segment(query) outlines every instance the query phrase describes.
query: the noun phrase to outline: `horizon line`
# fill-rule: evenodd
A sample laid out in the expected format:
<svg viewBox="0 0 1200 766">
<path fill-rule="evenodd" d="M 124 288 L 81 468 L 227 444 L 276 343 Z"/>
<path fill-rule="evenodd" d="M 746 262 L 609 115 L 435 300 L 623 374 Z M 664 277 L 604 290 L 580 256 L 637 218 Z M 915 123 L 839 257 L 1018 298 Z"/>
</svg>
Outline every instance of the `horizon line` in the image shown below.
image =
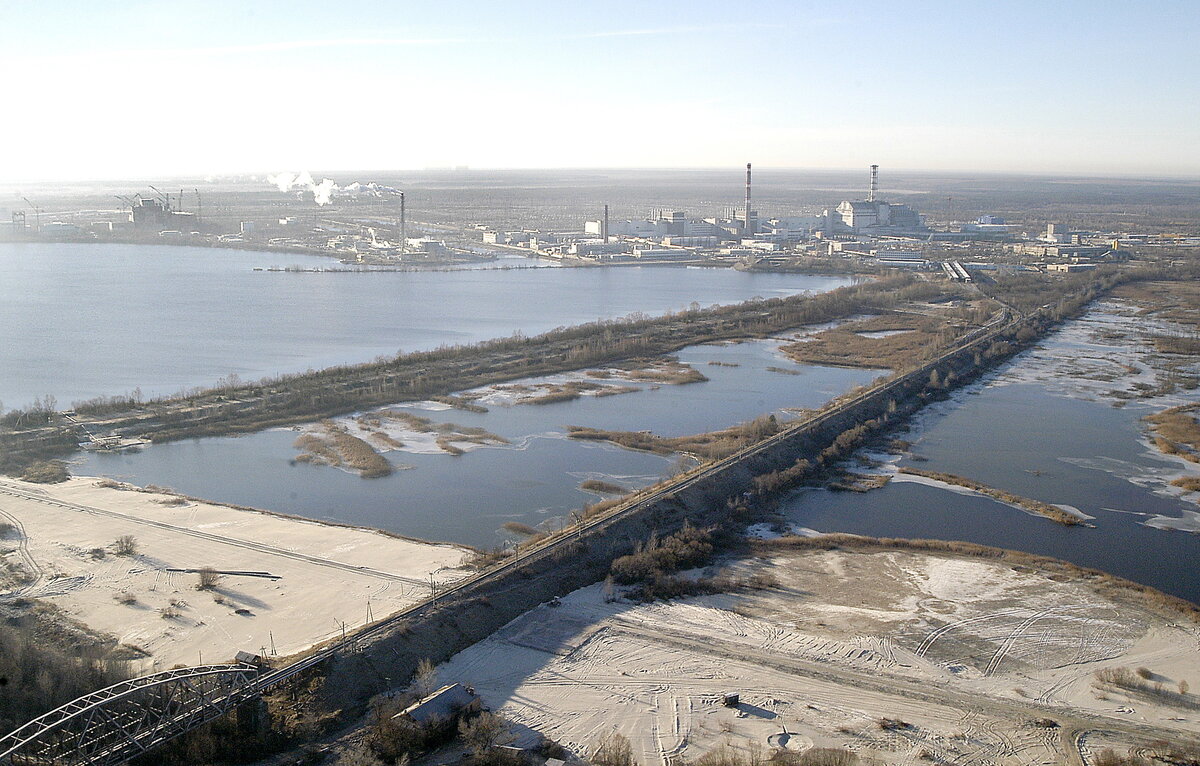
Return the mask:
<svg viewBox="0 0 1200 766">
<path fill-rule="evenodd" d="M 534 166 L 496 166 L 463 164 L 369 169 L 351 167 L 310 171 L 314 175 L 355 175 L 415 173 L 442 174 L 468 174 L 476 172 L 520 172 L 543 173 L 566 172 L 702 172 L 725 171 L 742 173 L 743 164 L 650 166 L 626 165 L 591 165 L 544 167 Z M 1007 176 L 1076 179 L 1106 179 L 1200 181 L 1200 170 L 1173 173 L 1160 171 L 1141 172 L 1135 171 L 1021 170 L 950 168 L 939 169 L 915 166 L 879 165 L 885 171 L 922 174 Z M 161 174 L 91 175 L 64 177 L 30 177 L 0 180 L 0 185 L 93 183 L 165 179 L 191 179 L 211 183 L 211 179 L 247 177 L 262 177 L 282 171 L 278 168 L 250 170 L 186 171 L 166 172 Z M 776 171 L 827 173 L 851 173 L 866 172 L 870 164 L 837 166 L 765 165 L 754 163 L 756 173 Z M 295 165 L 295 171 L 287 168 L 286 172 L 300 172 L 307 168 Z"/>
</svg>

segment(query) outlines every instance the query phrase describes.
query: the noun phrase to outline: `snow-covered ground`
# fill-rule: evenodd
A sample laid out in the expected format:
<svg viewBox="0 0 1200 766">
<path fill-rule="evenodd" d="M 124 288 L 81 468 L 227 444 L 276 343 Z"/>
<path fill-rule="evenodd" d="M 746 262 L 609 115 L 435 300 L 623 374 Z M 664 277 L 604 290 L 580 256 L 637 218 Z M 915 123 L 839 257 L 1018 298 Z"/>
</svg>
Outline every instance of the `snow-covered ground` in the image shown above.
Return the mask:
<svg viewBox="0 0 1200 766">
<path fill-rule="evenodd" d="M 473 684 L 486 703 L 525 730 L 536 730 L 583 754 L 614 731 L 631 739 L 637 761 L 648 766 L 694 759 L 725 742 L 740 750 L 758 748 L 766 754 L 785 740 L 787 748 L 842 747 L 888 762 L 910 762 L 926 751 L 936 763 L 986 758 L 996 764 L 1061 762 L 1057 734 L 1032 725 L 1032 719 L 1084 709 L 1092 714 L 1200 731 L 1200 717 L 1192 707 L 1174 707 L 1093 688 L 1094 670 L 1112 666 L 1148 666 L 1171 685 L 1194 675 L 1199 628 L 1093 592 L 1087 585 L 993 561 L 919 552 L 780 551 L 763 560 L 732 564 L 733 572 L 764 571 L 777 577 L 778 588 L 649 604 L 610 601 L 602 584 L 576 591 L 556 606 L 542 605 L 440 667 L 439 679 Z M 740 693 L 740 705 L 723 707 L 722 693 Z M 887 717 L 910 725 L 888 730 L 879 724 Z"/>
<path fill-rule="evenodd" d="M 70 617 L 148 654 L 138 671 L 231 659 L 238 650 L 286 655 L 341 634 L 341 622 L 352 628 L 363 624 L 369 613 L 377 620 L 429 596 L 431 576 L 444 584 L 467 574 L 459 567 L 468 551 L 455 546 L 426 544 L 364 529 L 332 525 L 214 504 L 178 500 L 172 496 L 102 487 L 95 478 L 75 477 L 60 485 L 37 485 L 11 480 L 0 481 L 0 521 L 14 528 L 0 539 L 0 562 L 17 566 L 31 580 L 7 584 L 7 596 L 49 601 Z M 203 569 L 268 572 L 276 578 L 225 575 L 212 590 L 198 590 L 199 575 L 169 569 Z M 124 534 L 136 538 L 137 554 L 115 556 L 113 542 Z"/>
</svg>

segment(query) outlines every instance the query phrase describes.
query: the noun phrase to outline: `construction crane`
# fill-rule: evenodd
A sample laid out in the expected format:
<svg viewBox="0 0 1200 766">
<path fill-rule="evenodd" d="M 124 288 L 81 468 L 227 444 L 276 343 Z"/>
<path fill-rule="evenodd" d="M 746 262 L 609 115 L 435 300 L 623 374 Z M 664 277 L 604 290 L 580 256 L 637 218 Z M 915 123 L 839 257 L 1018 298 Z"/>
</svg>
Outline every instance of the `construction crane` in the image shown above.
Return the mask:
<svg viewBox="0 0 1200 766">
<path fill-rule="evenodd" d="M 171 202 L 169 196 L 164 193 L 152 185 L 150 185 L 149 188 L 156 192 L 164 204 L 167 211 L 171 211 Z"/>
<path fill-rule="evenodd" d="M 34 210 L 35 214 L 35 230 L 40 234 L 40 220 L 41 208 L 36 207 L 27 197 L 22 197 L 22 198 L 30 208 Z"/>
</svg>

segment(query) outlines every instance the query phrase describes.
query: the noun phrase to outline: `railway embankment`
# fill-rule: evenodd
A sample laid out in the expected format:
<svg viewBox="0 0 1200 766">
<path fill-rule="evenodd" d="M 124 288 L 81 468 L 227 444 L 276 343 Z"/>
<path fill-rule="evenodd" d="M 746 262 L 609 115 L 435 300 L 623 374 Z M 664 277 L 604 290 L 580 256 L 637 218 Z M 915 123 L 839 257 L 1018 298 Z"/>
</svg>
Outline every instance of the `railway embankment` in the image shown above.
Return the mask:
<svg viewBox="0 0 1200 766">
<path fill-rule="evenodd" d="M 735 523 L 751 496 L 781 488 L 782 482 L 764 486 L 761 476 L 797 477 L 796 466 L 832 461 L 851 451 L 872 433 L 893 426 L 929 401 L 943 397 L 946 389 L 966 382 L 1009 357 L 1040 334 L 1022 331 L 1032 327 L 1048 328 L 1048 313 L 1017 319 L 1005 313 L 933 361 L 870 388 L 848 394 L 812 416 L 790 424 L 777 433 L 726 458 L 702 466 L 636 494 L 604 513 L 589 519 L 387 621 L 368 628 L 352 639 L 352 650 L 326 649 L 329 662 L 324 694 L 327 707 L 353 714 L 370 698 L 411 675 L 422 658 L 438 662 L 488 636 L 513 619 L 540 604 L 606 577 L 613 560 L 629 553 L 653 534 L 664 536 L 688 524 L 702 526 Z"/>
</svg>

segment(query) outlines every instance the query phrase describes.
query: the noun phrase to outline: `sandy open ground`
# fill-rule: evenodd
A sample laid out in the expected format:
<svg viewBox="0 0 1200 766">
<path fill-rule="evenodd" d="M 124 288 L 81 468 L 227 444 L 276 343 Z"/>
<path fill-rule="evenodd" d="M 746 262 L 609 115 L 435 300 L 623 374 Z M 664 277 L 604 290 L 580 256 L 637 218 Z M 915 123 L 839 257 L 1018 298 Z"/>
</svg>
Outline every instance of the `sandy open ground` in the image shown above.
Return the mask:
<svg viewBox="0 0 1200 766">
<path fill-rule="evenodd" d="M 738 749 L 841 747 L 886 763 L 942 762 L 991 764 L 1078 763 L 1089 733 L 1104 729 L 1118 744 L 1162 732 L 1187 740 L 1200 736 L 1200 697 L 1191 693 L 1179 701 L 1094 686 L 1094 671 L 1108 667 L 1146 668 L 1170 691 L 1182 680 L 1200 684 L 1198 625 L 1097 593 L 1088 585 L 990 560 L 915 552 L 785 551 L 731 565 L 734 572 L 767 571 L 779 580 L 776 588 L 650 604 L 606 601 L 600 584 L 575 592 L 558 607 L 542 605 L 439 668 L 441 681 L 466 681 L 520 729 L 538 731 L 583 754 L 613 730 L 630 738 L 638 762 L 650 766 L 694 759 L 726 742 Z M 740 693 L 740 704 L 733 709 L 720 704 L 722 692 Z M 1041 718 L 1054 719 L 1056 726 L 1038 725 Z"/>
<path fill-rule="evenodd" d="M 20 597 L 54 603 L 67 615 L 149 655 L 134 672 L 175 665 L 227 660 L 240 649 L 286 655 L 341 634 L 341 621 L 352 627 L 363 624 L 370 612 L 376 620 L 430 595 L 430 578 L 444 584 L 467 574 L 460 566 L 467 551 L 457 546 L 426 544 L 362 529 L 329 525 L 202 502 L 182 502 L 171 496 L 101 487 L 95 478 L 76 477 L 62 484 L 46 486 L 0 479 L 0 521 L 15 528 L 0 539 L 0 575 L 7 576 L 2 598 L 9 603 Z M 277 578 L 224 575 L 214 589 L 198 590 L 199 574 L 167 571 L 204 568 L 266 572 Z M 114 555 L 114 541 L 125 534 L 136 538 L 138 553 L 130 556 Z"/>
</svg>

